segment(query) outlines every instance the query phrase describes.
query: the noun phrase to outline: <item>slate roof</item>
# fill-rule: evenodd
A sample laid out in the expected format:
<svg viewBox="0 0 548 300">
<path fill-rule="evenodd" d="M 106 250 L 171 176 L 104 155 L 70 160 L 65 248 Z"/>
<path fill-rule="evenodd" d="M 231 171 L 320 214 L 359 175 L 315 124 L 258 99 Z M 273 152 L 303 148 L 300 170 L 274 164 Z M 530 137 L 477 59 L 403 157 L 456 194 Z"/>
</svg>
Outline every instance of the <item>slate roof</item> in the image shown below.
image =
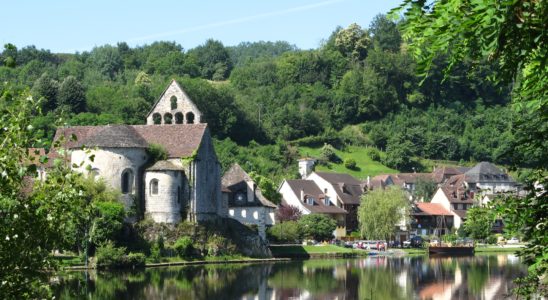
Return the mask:
<svg viewBox="0 0 548 300">
<path fill-rule="evenodd" d="M 456 175 L 451 177 L 440 187 L 449 201 L 449 202 L 454 203 L 473 203 L 473 197 L 469 195 L 469 192 L 464 184 L 465 180 L 465 174 Z"/>
<path fill-rule="evenodd" d="M 429 180 L 433 180 L 433 178 L 432 173 L 399 173 L 399 174 L 392 175 L 401 181 L 398 182 L 405 183 L 415 183 L 420 179 Z"/>
<path fill-rule="evenodd" d="M 233 164 L 229 170 L 225 172 L 221 180 L 223 192 L 232 192 L 231 187 L 243 183 L 247 186 L 245 182 L 249 181 L 253 181 L 249 175 L 237 164 Z M 276 208 L 277 206 L 266 198 L 259 187 L 256 187 L 254 197 L 255 201 L 266 207 Z M 246 204 L 242 206 L 247 206 Z"/>
<path fill-rule="evenodd" d="M 320 200 L 325 198 L 325 196 L 315 182 L 311 180 L 306 180 L 298 179 L 296 180 L 286 180 L 286 182 L 297 197 L 300 200 L 304 207 L 313 213 L 334 214 L 347 214 L 346 210 L 343 209 L 334 205 L 326 205 Z M 305 195 L 315 198 L 314 205 L 310 205 L 302 202 L 301 195 L 301 189 Z"/>
<path fill-rule="evenodd" d="M 252 181 L 251 177 L 243 170 L 239 164 L 236 163 L 231 166 L 229 170 L 226 171 L 222 177 L 221 181 L 222 185 L 226 186 L 230 186 L 234 184 L 238 183 L 242 181 Z"/>
<path fill-rule="evenodd" d="M 413 215 L 423 215 L 442 216 L 452 216 L 452 213 L 446 209 L 442 205 L 438 203 L 434 203 L 418 202 L 416 205 L 417 211 L 414 212 Z"/>
<path fill-rule="evenodd" d="M 147 148 L 148 144 L 146 140 L 141 137 L 132 126 L 126 125 L 115 125 L 113 126 L 101 126 L 101 129 L 81 142 L 81 143 L 87 147 L 114 148 Z"/>
<path fill-rule="evenodd" d="M 446 180 L 452 176 L 461 174 L 464 173 L 460 171 L 459 168 L 451 167 L 437 167 L 432 173 L 432 178 L 437 184 L 442 183 Z"/>
<path fill-rule="evenodd" d="M 488 162 L 480 162 L 472 168 L 465 173 L 467 182 L 475 183 L 482 182 L 498 182 L 515 183 L 513 179 L 507 174 L 501 170 L 493 164 Z"/>
<path fill-rule="evenodd" d="M 113 148 L 144 148 L 153 143 L 162 145 L 168 151 L 168 158 L 174 158 L 189 157 L 199 148 L 204 135 L 208 129 L 205 123 L 198 124 L 151 125 L 118 125 L 96 126 L 79 126 L 58 128 L 54 140 L 59 140 L 63 135 L 65 138 L 65 147 L 70 149 L 79 148 L 83 146 L 90 147 Z M 77 137 L 76 141 L 69 139 L 73 134 Z"/>
<path fill-rule="evenodd" d="M 149 171 L 184 171 L 184 168 L 169 161 L 163 160 L 156 162 L 155 164 L 145 170 Z"/>
<path fill-rule="evenodd" d="M 361 200 L 360 198 L 363 193 L 363 184 L 349 174 L 339 173 L 314 172 L 319 176 L 327 181 L 332 184 L 339 198 L 343 204 L 360 204 Z"/>
</svg>

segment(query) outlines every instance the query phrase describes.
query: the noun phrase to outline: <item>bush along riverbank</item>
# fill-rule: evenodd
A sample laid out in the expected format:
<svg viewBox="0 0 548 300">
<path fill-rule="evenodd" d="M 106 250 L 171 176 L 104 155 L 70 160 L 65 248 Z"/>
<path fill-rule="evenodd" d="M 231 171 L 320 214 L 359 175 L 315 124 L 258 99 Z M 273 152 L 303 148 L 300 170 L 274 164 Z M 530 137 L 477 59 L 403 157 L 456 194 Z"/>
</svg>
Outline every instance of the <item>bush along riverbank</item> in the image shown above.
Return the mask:
<svg viewBox="0 0 548 300">
<path fill-rule="evenodd" d="M 260 259 L 271 259 L 272 255 L 266 243 L 258 235 L 256 231 L 232 219 L 222 219 L 216 221 L 199 224 L 184 222 L 177 225 L 161 224 L 146 220 L 127 226 L 125 232 L 115 240 L 108 240 L 99 244 L 90 251 L 90 258 L 86 267 L 102 269 L 140 268 L 151 265 L 166 264 L 195 264 L 199 263 L 256 261 Z M 84 255 L 76 256 L 59 257 L 59 264 L 66 268 L 86 268 Z"/>
</svg>

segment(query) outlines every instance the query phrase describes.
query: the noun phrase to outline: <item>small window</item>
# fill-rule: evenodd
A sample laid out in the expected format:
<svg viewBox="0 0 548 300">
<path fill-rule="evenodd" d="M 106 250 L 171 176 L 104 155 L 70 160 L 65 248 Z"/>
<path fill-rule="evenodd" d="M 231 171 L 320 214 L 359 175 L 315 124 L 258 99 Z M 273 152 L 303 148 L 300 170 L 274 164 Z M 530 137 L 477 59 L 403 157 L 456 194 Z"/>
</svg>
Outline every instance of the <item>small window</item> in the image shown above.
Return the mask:
<svg viewBox="0 0 548 300">
<path fill-rule="evenodd" d="M 173 117 L 171 113 L 167 113 L 165 114 L 164 115 L 164 124 L 172 124 L 172 121 Z"/>
<path fill-rule="evenodd" d="M 324 204 L 327 206 L 331 205 L 330 204 L 330 201 L 328 197 L 327 196 L 324 200 Z"/>
<path fill-rule="evenodd" d="M 314 200 L 316 200 L 312 197 L 307 197 L 306 200 L 307 204 L 310 205 L 314 205 Z"/>
<path fill-rule="evenodd" d="M 131 192 L 132 189 L 133 173 L 131 169 L 127 169 L 123 171 L 121 181 L 121 191 L 123 194 L 127 194 Z"/>
<path fill-rule="evenodd" d="M 171 110 L 173 110 L 177 109 L 177 97 L 175 96 L 173 96 L 170 98 Z"/>
<path fill-rule="evenodd" d="M 191 112 L 188 112 L 186 115 L 187 124 L 193 124 L 194 122 L 195 115 Z"/>
<path fill-rule="evenodd" d="M 158 113 L 154 113 L 153 116 L 153 123 L 157 125 L 161 124 L 162 118 L 160 114 Z"/>
<path fill-rule="evenodd" d="M 159 181 L 156 179 L 152 179 L 150 182 L 150 194 L 153 195 L 158 195 L 159 185 Z"/>
<path fill-rule="evenodd" d="M 181 112 L 177 112 L 175 115 L 175 123 L 178 124 L 183 124 L 183 120 L 184 118 L 182 113 Z"/>
</svg>

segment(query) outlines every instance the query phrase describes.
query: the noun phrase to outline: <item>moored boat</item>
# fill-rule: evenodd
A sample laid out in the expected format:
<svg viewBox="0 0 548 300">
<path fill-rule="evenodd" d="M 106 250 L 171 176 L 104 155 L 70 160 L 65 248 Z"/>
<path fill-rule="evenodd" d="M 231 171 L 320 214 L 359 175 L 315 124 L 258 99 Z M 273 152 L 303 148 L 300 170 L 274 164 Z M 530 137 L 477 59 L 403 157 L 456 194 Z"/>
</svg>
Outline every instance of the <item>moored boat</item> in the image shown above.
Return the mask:
<svg viewBox="0 0 548 300">
<path fill-rule="evenodd" d="M 441 245 L 443 246 L 429 246 L 428 248 L 428 252 L 430 255 L 434 254 L 434 255 L 438 254 L 439 255 L 474 255 L 474 247 L 472 246 L 445 246 Z"/>
</svg>

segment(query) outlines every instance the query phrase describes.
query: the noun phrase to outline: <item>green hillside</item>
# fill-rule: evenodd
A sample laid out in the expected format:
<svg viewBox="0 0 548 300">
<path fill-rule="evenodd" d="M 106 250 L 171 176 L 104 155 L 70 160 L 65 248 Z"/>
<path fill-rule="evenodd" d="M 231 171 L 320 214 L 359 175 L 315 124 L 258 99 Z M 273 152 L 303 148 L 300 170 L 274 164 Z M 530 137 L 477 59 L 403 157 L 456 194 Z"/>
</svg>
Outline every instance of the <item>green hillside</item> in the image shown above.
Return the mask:
<svg viewBox="0 0 548 300">
<path fill-rule="evenodd" d="M 345 167 L 343 163 L 337 164 L 332 163 L 328 165 L 317 165 L 316 170 L 321 171 L 343 173 L 349 174 L 359 179 L 364 179 L 368 176 L 375 176 L 379 174 L 398 173 L 397 170 L 384 166 L 382 163 L 374 161 L 369 157 L 367 156 L 366 151 L 367 147 L 349 146 L 343 151 L 339 150 L 335 150 L 336 153 L 343 161 L 350 158 L 355 160 L 358 168 L 355 170 L 351 170 Z M 316 148 L 304 147 L 299 147 L 299 153 L 303 156 L 317 158 L 320 156 L 321 147 Z"/>
</svg>

